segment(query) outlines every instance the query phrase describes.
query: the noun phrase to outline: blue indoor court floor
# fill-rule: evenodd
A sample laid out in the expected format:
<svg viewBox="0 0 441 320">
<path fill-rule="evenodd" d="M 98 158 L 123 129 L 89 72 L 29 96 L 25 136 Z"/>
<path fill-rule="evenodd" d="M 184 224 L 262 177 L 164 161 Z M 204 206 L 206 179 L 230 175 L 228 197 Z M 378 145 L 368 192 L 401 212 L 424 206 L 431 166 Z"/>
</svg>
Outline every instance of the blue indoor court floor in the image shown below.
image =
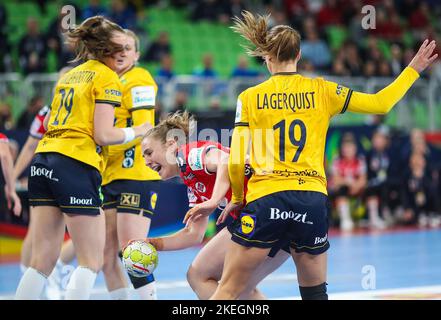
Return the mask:
<svg viewBox="0 0 441 320">
<path fill-rule="evenodd" d="M 331 248 L 328 252 L 328 290 L 330 299 L 441 299 L 441 229 L 432 230 L 404 229 L 399 231 L 376 233 L 367 233 L 346 235 L 334 234 L 330 237 Z M 157 283 L 159 299 L 182 300 L 196 299 L 185 278 L 187 268 L 199 250 L 198 247 L 186 250 L 171 252 L 161 252 L 159 256 L 159 265 L 155 273 Z M 259 287 L 269 299 L 299 299 L 299 294 L 293 262 L 289 259 L 275 272 L 264 280 Z M 18 263 L 5 263 L 0 265 L 0 299 L 12 299 L 21 274 Z M 100 272 L 91 299 L 108 299 L 103 277 Z M 136 299 L 134 292 L 130 293 Z"/>
</svg>

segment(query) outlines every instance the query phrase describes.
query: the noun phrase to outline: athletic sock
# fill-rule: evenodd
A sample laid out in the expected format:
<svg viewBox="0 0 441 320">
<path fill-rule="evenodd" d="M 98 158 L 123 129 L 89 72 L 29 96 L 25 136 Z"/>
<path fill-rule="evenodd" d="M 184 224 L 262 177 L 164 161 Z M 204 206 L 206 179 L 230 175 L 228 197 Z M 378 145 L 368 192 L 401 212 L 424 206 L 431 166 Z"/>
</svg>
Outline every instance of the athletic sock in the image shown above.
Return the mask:
<svg viewBox="0 0 441 320">
<path fill-rule="evenodd" d="M 78 266 L 73 272 L 68 284 L 65 297 L 66 300 L 88 300 L 90 297 L 91 291 L 94 285 L 96 279 L 97 273 L 86 267 Z"/>
<path fill-rule="evenodd" d="M 29 267 L 23 275 L 16 291 L 15 300 L 38 300 L 43 290 L 47 277 L 43 274 L 33 268 Z"/>
<path fill-rule="evenodd" d="M 109 294 L 112 300 L 127 300 L 129 299 L 129 295 L 128 288 L 120 288 L 109 292 Z"/>
</svg>

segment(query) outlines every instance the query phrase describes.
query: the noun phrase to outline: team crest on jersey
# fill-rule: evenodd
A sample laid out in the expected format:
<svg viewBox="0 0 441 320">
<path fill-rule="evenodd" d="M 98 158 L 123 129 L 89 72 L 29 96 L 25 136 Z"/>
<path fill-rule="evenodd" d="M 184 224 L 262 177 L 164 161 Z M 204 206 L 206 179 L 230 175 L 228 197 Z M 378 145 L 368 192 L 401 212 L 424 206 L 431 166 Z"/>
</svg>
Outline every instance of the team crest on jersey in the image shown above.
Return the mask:
<svg viewBox="0 0 441 320">
<path fill-rule="evenodd" d="M 198 181 L 195 185 L 197 191 L 201 193 L 205 193 L 206 191 L 206 187 L 203 183 L 199 182 Z"/>
<path fill-rule="evenodd" d="M 202 157 L 204 149 L 203 147 L 199 148 L 195 148 L 190 151 L 188 157 L 188 163 L 191 169 L 194 171 L 202 170 L 203 168 Z"/>
<path fill-rule="evenodd" d="M 247 236 L 251 236 L 254 233 L 256 221 L 256 216 L 248 214 L 242 213 L 241 216 L 240 220 L 241 222 L 241 233 Z"/>
<path fill-rule="evenodd" d="M 122 193 L 121 195 L 120 204 L 124 206 L 137 207 L 141 206 L 140 205 L 140 196 L 139 194 L 127 193 Z"/>
<path fill-rule="evenodd" d="M 158 197 L 157 193 L 152 191 L 151 193 L 150 191 L 150 207 L 153 211 L 155 208 L 157 203 L 157 199 Z"/>
</svg>

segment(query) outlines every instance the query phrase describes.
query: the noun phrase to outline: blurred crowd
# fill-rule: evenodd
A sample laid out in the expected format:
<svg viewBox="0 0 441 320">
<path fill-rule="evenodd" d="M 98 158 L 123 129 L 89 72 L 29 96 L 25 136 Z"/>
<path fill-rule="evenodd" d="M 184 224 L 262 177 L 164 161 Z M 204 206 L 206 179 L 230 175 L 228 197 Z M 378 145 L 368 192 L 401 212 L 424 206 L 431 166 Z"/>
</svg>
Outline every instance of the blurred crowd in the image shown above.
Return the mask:
<svg viewBox="0 0 441 320">
<path fill-rule="evenodd" d="M 243 9 L 264 13 L 271 13 L 270 25 L 288 24 L 299 30 L 302 36 L 302 59 L 300 67 L 303 71 L 317 72 L 342 76 L 396 76 L 413 56 L 420 43 L 426 38 L 438 39 L 441 28 L 441 2 L 436 0 L 278 0 L 168 0 L 111 0 L 109 6 L 104 6 L 100 0 L 90 0 L 87 6 L 81 7 L 76 6 L 76 13 L 82 20 L 95 15 L 104 15 L 124 27 L 138 32 L 147 44 L 141 49 L 143 53 L 141 61 L 162 63 L 158 74 L 169 78 L 173 76 L 173 52 L 167 32 L 163 32 L 151 39 L 139 22 L 149 22 L 149 8 L 156 6 L 162 7 L 173 6 L 186 11 L 187 19 L 192 22 L 207 21 L 229 25 L 233 16 L 238 16 Z M 47 71 L 47 60 L 49 52 L 55 52 L 58 69 L 65 65 L 73 56 L 73 50 L 63 42 L 61 23 L 62 15 L 56 17 L 46 30 L 41 30 L 40 23 L 37 19 L 30 17 L 27 22 L 25 35 L 12 47 L 8 37 L 8 16 L 4 5 L 0 3 L 0 72 L 20 70 L 24 74 Z M 375 23 L 375 29 L 363 29 L 362 22 L 368 13 L 361 13 L 364 5 L 373 5 L 375 9 L 375 20 L 368 20 Z M 10 52 L 18 53 L 18 65 L 15 65 Z M 40 1 L 41 9 L 43 13 L 46 1 Z"/>
<path fill-rule="evenodd" d="M 414 128 L 410 133 L 408 141 L 404 143 L 394 138 L 387 127 L 381 126 L 372 134 L 370 147 L 365 150 L 360 150 L 360 144 L 352 133 L 346 133 L 342 137 L 338 154 L 328 165 L 328 189 L 332 207 L 331 222 L 345 231 L 353 230 L 354 226 L 381 229 L 398 225 L 417 225 L 421 227 L 431 227 L 435 228 L 441 226 L 441 185 L 439 177 L 440 171 L 438 156 L 439 151 L 427 142 L 423 131 Z"/>
</svg>

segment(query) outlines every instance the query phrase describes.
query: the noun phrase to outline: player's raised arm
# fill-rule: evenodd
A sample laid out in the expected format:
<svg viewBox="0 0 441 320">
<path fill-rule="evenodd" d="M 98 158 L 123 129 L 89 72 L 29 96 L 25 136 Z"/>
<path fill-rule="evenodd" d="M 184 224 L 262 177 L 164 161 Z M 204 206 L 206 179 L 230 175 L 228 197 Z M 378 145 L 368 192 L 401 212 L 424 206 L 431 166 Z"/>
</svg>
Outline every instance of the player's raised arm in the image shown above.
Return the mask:
<svg viewBox="0 0 441 320">
<path fill-rule="evenodd" d="M 432 55 L 436 45 L 435 41 L 431 41 L 425 40 L 412 60 L 409 64 L 395 80 L 385 88 L 374 94 L 369 94 L 350 90 L 346 88 L 340 87 L 345 98 L 344 105 L 340 107 L 341 101 L 334 93 L 334 91 L 339 92 L 339 87 L 332 83 L 328 82 L 328 87 L 330 90 L 331 102 L 331 109 L 336 108 L 334 113 L 349 111 L 358 113 L 377 114 L 384 114 L 389 112 L 395 105 L 403 97 L 413 84 L 419 78 L 419 74 L 427 68 L 439 55 Z"/>
</svg>

